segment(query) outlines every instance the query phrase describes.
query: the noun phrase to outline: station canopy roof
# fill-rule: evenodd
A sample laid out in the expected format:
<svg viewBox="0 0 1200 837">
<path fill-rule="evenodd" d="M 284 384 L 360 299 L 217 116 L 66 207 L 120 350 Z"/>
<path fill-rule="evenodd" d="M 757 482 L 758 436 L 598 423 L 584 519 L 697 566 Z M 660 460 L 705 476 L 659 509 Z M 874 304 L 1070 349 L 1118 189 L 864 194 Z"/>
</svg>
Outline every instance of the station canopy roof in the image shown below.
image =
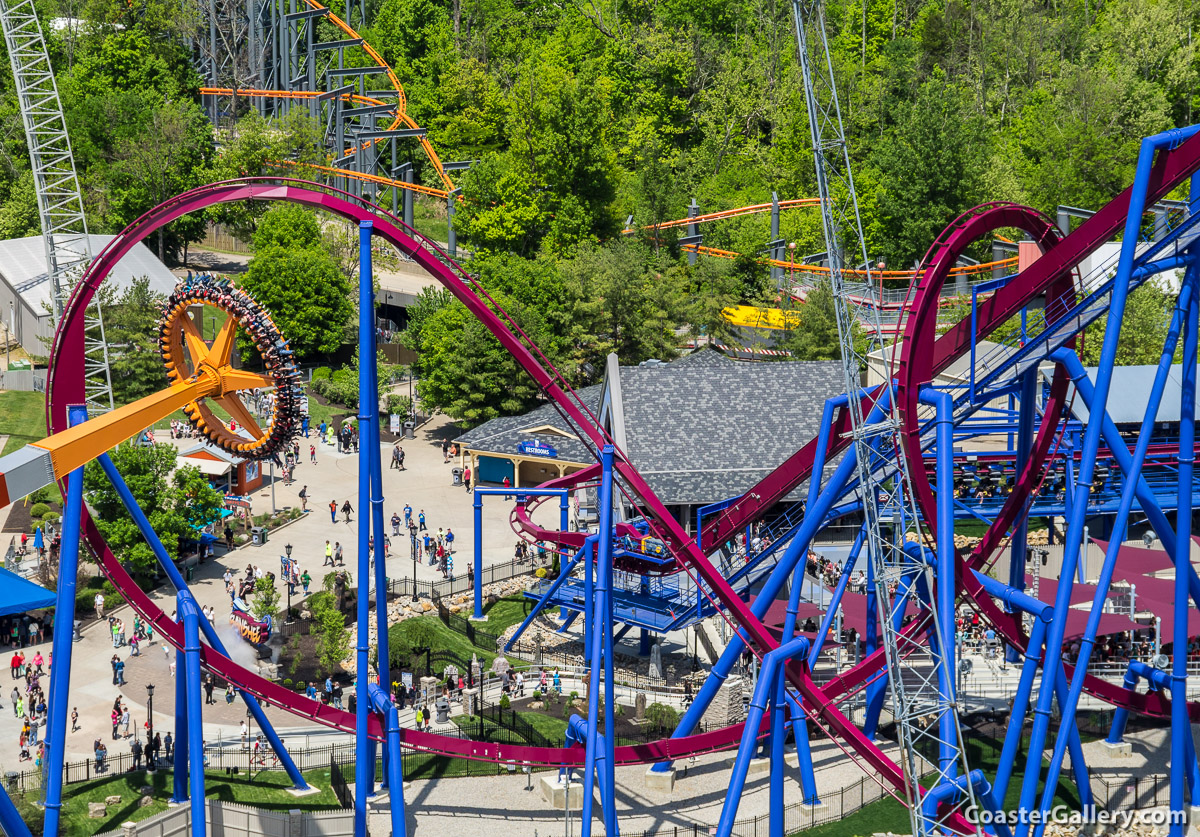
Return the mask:
<svg viewBox="0 0 1200 837">
<path fill-rule="evenodd" d="M 0 616 L 22 613 L 32 610 L 54 606 L 56 602 L 56 594 L 4 568 L 0 568 Z"/>
</svg>

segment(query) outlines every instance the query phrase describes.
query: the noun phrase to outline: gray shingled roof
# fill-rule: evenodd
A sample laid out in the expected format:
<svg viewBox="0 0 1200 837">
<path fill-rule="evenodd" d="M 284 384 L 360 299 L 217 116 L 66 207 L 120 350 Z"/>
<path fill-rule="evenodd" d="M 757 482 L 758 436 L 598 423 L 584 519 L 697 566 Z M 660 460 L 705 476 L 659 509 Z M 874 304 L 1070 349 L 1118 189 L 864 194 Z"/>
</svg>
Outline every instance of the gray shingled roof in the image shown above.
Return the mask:
<svg viewBox="0 0 1200 837">
<path fill-rule="evenodd" d="M 712 502 L 742 494 L 817 434 L 824 402 L 844 390 L 839 362 L 795 362 L 749 363 L 731 361 L 710 366 L 671 364 L 653 367 L 624 367 L 619 371 L 625 430 L 625 451 L 663 503 L 692 504 Z"/>
<path fill-rule="evenodd" d="M 817 435 L 824 402 L 843 391 L 839 362 L 796 362 L 750 363 L 733 360 L 714 350 L 700 350 L 667 364 L 620 368 L 620 384 L 624 413 L 625 451 L 662 502 L 669 504 L 704 504 L 742 494 Z M 512 455 L 519 442 L 537 438 L 556 447 L 562 460 L 589 463 L 594 459 L 581 442 L 555 434 L 530 434 L 527 429 L 545 425 L 572 432 L 551 405 L 544 405 L 522 416 L 499 417 L 465 433 L 455 441 L 475 451 Z M 577 391 L 589 408 L 598 413 L 602 384 Z M 802 497 L 802 487 L 789 494 L 789 500 Z"/>
<path fill-rule="evenodd" d="M 578 440 L 555 433 L 527 433 L 530 428 L 549 426 L 571 434 L 575 433 L 552 405 L 546 404 L 522 415 L 496 418 L 466 432 L 455 440 L 459 445 L 476 451 L 495 453 L 501 455 L 516 455 L 519 442 L 537 439 L 552 446 L 558 451 L 558 459 L 573 462 L 589 464 L 595 460 L 588 447 Z M 575 391 L 583 403 L 594 413 L 598 412 L 602 386 L 597 384 Z"/>
</svg>

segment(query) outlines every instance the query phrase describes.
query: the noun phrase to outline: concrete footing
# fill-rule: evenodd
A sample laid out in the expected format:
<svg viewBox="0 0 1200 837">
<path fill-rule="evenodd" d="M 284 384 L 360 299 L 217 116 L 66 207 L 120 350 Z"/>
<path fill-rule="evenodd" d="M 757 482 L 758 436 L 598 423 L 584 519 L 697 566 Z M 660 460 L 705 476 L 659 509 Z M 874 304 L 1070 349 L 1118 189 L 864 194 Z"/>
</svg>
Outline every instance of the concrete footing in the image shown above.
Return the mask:
<svg viewBox="0 0 1200 837">
<path fill-rule="evenodd" d="M 645 776 L 645 785 L 647 789 L 669 793 L 673 791 L 676 774 L 675 768 L 673 767 L 666 771 L 655 771 L 652 767 L 647 769 Z"/>
<path fill-rule="evenodd" d="M 1127 741 L 1123 741 L 1116 743 L 1106 741 L 1102 742 L 1107 754 L 1111 757 L 1115 758 L 1132 757 L 1132 744 Z"/>
<path fill-rule="evenodd" d="M 574 781 L 570 783 L 568 800 L 568 790 L 565 784 L 559 780 L 557 774 L 553 773 L 540 778 L 539 783 L 543 797 L 555 810 L 565 810 L 568 802 L 571 812 L 583 811 L 584 787 L 582 783 Z M 597 793 L 596 801 L 599 802 Z"/>
</svg>

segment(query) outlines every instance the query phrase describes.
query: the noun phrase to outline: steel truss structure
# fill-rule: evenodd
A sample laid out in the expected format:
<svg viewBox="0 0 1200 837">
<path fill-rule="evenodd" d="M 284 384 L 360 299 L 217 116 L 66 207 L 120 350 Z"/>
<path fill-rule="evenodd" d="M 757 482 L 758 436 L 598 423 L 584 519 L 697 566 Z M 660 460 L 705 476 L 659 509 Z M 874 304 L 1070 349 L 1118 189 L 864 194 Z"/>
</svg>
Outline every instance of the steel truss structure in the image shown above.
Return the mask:
<svg viewBox="0 0 1200 837">
<path fill-rule="evenodd" d="M 68 298 L 92 258 L 81 194 L 56 83 L 33 0 L 21 0 L 14 4 L 0 0 L 0 20 L 17 90 L 19 106 L 34 176 L 36 197 L 45 247 L 47 272 L 15 290 L 23 293 L 43 281 L 49 281 L 52 312 L 56 322 L 60 319 Z M 107 345 L 99 302 L 90 311 L 89 325 L 84 336 L 88 403 L 95 409 L 113 408 Z"/>
</svg>

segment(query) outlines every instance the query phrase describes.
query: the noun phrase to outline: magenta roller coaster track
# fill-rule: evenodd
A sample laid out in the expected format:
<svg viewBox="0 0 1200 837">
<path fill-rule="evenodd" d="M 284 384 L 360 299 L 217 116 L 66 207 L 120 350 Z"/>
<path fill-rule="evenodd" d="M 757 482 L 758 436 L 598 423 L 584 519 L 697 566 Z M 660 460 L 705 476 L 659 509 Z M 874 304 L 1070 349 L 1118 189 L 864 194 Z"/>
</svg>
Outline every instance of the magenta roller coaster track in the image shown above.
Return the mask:
<svg viewBox="0 0 1200 837">
<path fill-rule="evenodd" d="M 947 228 L 931 248 L 920 272 L 895 373 L 905 446 L 918 502 L 927 519 L 935 519 L 933 491 L 920 458 L 920 435 L 916 406 L 919 389 L 969 349 L 973 339 L 984 338 L 1041 293 L 1053 300 L 1074 294 L 1074 267 L 1122 228 L 1129 205 L 1129 189 L 1061 241 L 1049 220 L 1033 210 L 1011 204 L 989 204 L 966 213 Z M 327 211 L 351 221 L 372 220 L 376 234 L 410 257 L 461 301 L 499 340 L 596 450 L 613 441 L 544 356 L 473 279 L 435 246 L 387 212 L 334 189 L 299 180 L 252 178 L 213 184 L 182 194 L 153 209 L 117 236 L 94 261 L 72 295 L 56 335 L 47 385 L 48 428 L 52 433 L 66 429 L 66 405 L 83 401 L 84 310 L 120 258 L 156 229 L 190 212 L 237 201 L 287 201 Z M 937 312 L 939 292 L 957 257 L 969 244 L 999 228 L 1023 229 L 1042 245 L 1047 254 L 980 305 L 973 336 L 967 319 L 939 337 L 930 325 Z M 1028 642 L 1018 616 L 1004 612 L 981 588 L 969 570 L 983 566 L 999 551 L 1012 524 L 1022 515 L 1055 440 L 1067 390 L 1066 374 L 1057 367 L 1048 403 L 1028 461 L 996 522 L 970 555 L 959 555 L 956 584 L 1007 641 L 1023 651 Z M 639 505 L 654 531 L 671 545 L 679 569 L 702 579 L 761 656 L 779 644 L 662 505 L 619 449 L 615 466 L 628 497 Z M 905 789 L 903 772 L 837 708 L 838 699 L 878 677 L 885 664 L 882 649 L 822 686 L 815 685 L 804 667 L 789 667 L 786 673 L 822 726 L 850 754 L 866 763 L 897 791 Z M 814 439 L 703 529 L 703 548 L 719 543 L 765 512 L 812 473 L 818 450 Z M 354 732 L 356 716 L 289 691 L 202 646 L 204 666 L 256 696 L 288 712 L 332 728 Z M 496 745 L 404 729 L 403 745 L 422 751 L 488 761 L 524 761 L 547 765 L 578 765 L 584 762 L 584 749 Z M 83 533 L 107 576 L 136 611 L 178 649 L 184 646 L 183 627 L 164 614 L 130 577 L 111 552 L 85 508 Z M 740 725 L 693 736 L 615 748 L 616 761 L 623 764 L 665 761 L 736 746 L 742 734 Z M 1160 154 L 1151 176 L 1148 200 L 1159 200 L 1200 167 L 1200 135 Z M 1143 714 L 1168 717 L 1171 703 L 1161 692 L 1139 693 L 1090 677 L 1085 688 L 1097 697 Z M 531 535 L 578 546 L 561 532 L 541 531 L 520 507 L 513 512 L 513 526 Z M 844 409 L 836 418 L 824 460 L 848 445 L 849 416 Z M 378 717 L 371 716 L 370 736 L 383 739 Z M 1200 704 L 1189 704 L 1190 717 L 1200 722 Z M 575 481 L 591 478 L 592 468 L 573 476 Z"/>
</svg>

